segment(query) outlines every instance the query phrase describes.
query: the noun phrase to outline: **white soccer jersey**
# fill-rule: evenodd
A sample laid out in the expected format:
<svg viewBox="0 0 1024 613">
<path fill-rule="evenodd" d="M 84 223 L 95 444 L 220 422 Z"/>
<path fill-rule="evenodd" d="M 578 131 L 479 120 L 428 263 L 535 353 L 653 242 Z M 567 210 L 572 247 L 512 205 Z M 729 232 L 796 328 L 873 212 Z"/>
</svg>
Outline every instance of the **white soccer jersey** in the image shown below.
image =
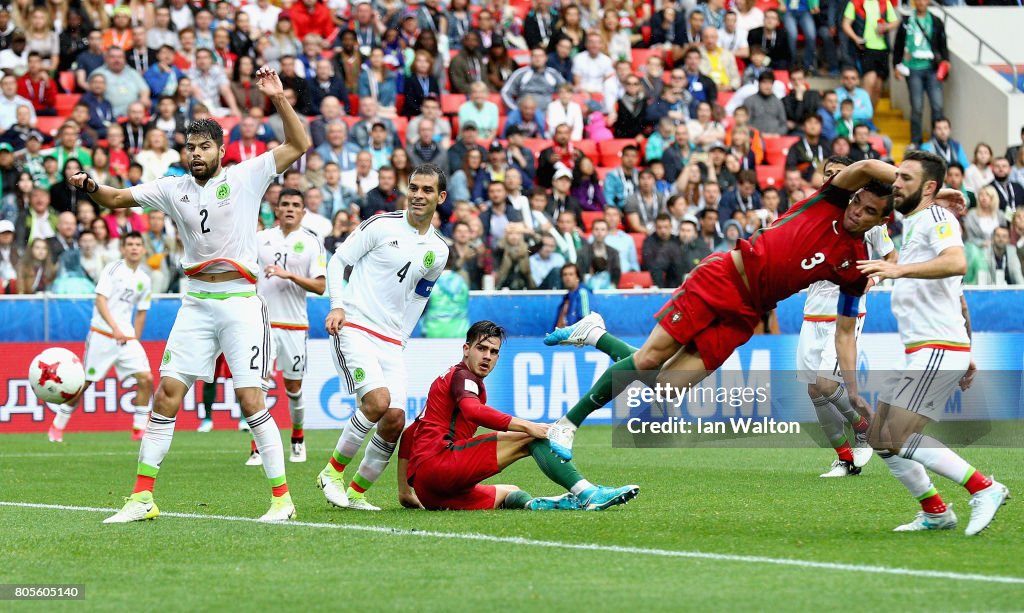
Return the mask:
<svg viewBox="0 0 1024 613">
<path fill-rule="evenodd" d="M 256 283 L 258 273 L 256 232 L 261 202 L 266 189 L 277 174 L 275 158 L 272 151 L 224 169 L 200 188 L 191 175 L 164 178 L 129 188 L 138 206 L 155 208 L 164 212 L 172 219 L 182 239 L 184 250 L 182 266 L 186 275 L 191 276 L 201 272 L 220 272 L 236 270 L 252 283 Z"/>
<path fill-rule="evenodd" d="M 970 339 L 967 334 L 961 307 L 962 275 L 939 279 L 900 278 L 895 280 L 892 296 L 892 311 L 897 320 L 899 334 L 908 354 L 926 347 L 959 351 L 970 351 Z M 903 223 L 903 242 L 900 252 L 900 264 L 914 264 L 932 260 L 949 247 L 964 247 L 958 221 L 942 207 L 934 205 L 904 218 Z"/>
<path fill-rule="evenodd" d="M 337 260 L 341 266 L 331 266 L 327 274 L 332 308 L 344 308 L 347 324 L 391 341 L 404 343 L 412 332 L 425 306 L 434 283 L 444 270 L 450 248 L 433 227 L 423 236 L 407 221 L 405 210 L 372 216 L 360 224 L 359 229 L 337 247 L 332 261 Z M 348 284 L 342 288 L 344 266 L 353 266 Z"/>
<path fill-rule="evenodd" d="M 149 311 L 151 300 L 151 281 L 149 276 L 138 267 L 134 270 L 123 260 L 118 260 L 107 265 L 101 273 L 96 288 L 96 293 L 107 298 L 107 303 L 110 314 L 119 329 L 126 335 L 134 337 L 133 313 L 136 308 L 140 311 Z M 103 335 L 112 336 L 113 331 L 94 306 L 91 323 L 91 329 Z"/>
<path fill-rule="evenodd" d="M 261 274 L 257 286 L 258 293 L 266 299 L 272 327 L 285 329 L 304 330 L 309 329 L 306 299 L 307 291 L 292 281 L 275 276 L 268 276 L 262 272 L 269 265 L 279 266 L 292 273 L 309 278 L 326 277 L 326 258 L 323 245 L 315 233 L 302 227 L 285 236 L 279 226 L 256 233 Z"/>
<path fill-rule="evenodd" d="M 837 306 L 840 292 L 839 286 L 829 281 L 818 281 L 808 287 L 804 308 L 804 321 L 823 321 L 830 322 L 837 320 Z M 885 226 L 877 226 L 865 233 L 864 239 L 868 246 L 872 258 L 883 258 L 894 250 L 894 246 Z M 859 298 L 858 313 L 862 315 L 866 313 L 866 295 Z"/>
</svg>

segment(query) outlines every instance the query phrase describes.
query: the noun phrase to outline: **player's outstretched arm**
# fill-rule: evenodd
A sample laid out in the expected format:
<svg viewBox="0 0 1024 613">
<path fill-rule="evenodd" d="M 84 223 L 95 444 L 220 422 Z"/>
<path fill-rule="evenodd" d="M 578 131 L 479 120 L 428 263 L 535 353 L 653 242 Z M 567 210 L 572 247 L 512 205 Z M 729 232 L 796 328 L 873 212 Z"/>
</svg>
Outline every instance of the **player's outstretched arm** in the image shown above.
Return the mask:
<svg viewBox="0 0 1024 613">
<path fill-rule="evenodd" d="M 85 192 L 93 202 L 108 209 L 129 208 L 136 204 L 134 198 L 129 189 L 117 189 L 100 184 L 86 172 L 80 171 L 67 180 L 68 185 Z"/>
<path fill-rule="evenodd" d="M 916 278 L 921 279 L 939 279 L 964 275 L 967 270 L 967 262 L 963 247 L 953 246 L 945 249 L 936 257 L 928 261 L 911 264 L 897 264 L 882 260 L 866 260 L 858 261 L 858 269 L 865 275 L 876 276 L 880 279 Z"/>
<path fill-rule="evenodd" d="M 850 191 L 860 190 L 874 179 L 890 186 L 896 179 L 897 167 L 880 160 L 863 160 L 854 163 L 841 171 L 832 179 L 832 185 Z"/>
<path fill-rule="evenodd" d="M 971 359 L 968 370 L 959 382 L 960 389 L 964 391 L 968 390 L 971 386 L 977 370 L 975 362 Z M 969 310 L 965 296 L 961 294 L 960 298 L 963 318 L 964 317 L 966 331 L 969 338 L 972 338 L 972 329 Z"/>
<path fill-rule="evenodd" d="M 837 317 L 835 341 L 838 363 L 848 395 L 855 409 L 864 417 L 870 419 L 871 411 L 864 400 L 859 395 L 858 390 L 856 358 L 857 354 L 856 335 L 857 316 L 846 316 L 841 314 Z"/>
<path fill-rule="evenodd" d="M 513 417 L 509 424 L 508 431 L 522 432 L 527 434 L 536 439 L 544 439 L 547 435 L 549 425 L 532 422 L 518 418 Z"/>
<path fill-rule="evenodd" d="M 277 173 L 283 173 L 310 148 L 311 142 L 297 114 L 285 98 L 283 85 L 275 70 L 265 66 L 256 72 L 256 79 L 259 90 L 271 100 L 282 120 L 285 138 L 283 142 L 272 150 L 275 158 Z"/>
</svg>

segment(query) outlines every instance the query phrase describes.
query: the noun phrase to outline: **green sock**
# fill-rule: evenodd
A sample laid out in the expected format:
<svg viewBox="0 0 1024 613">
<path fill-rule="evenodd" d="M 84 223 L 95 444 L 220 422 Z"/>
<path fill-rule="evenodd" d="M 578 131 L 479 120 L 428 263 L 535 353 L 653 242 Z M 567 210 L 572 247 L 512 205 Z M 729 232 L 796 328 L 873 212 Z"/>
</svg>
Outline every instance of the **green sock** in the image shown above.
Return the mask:
<svg viewBox="0 0 1024 613">
<path fill-rule="evenodd" d="M 217 389 L 216 383 L 208 383 L 204 382 L 202 401 L 204 412 L 204 419 L 212 419 L 212 408 L 216 399 Z"/>
<path fill-rule="evenodd" d="M 504 509 L 525 509 L 528 503 L 532 500 L 532 496 L 527 492 L 520 490 L 514 490 L 507 495 L 500 507 Z"/>
<path fill-rule="evenodd" d="M 547 440 L 538 439 L 529 444 L 531 454 L 538 466 L 545 476 L 568 491 L 583 479 L 575 465 L 570 462 L 563 462 L 553 453 Z"/>
<path fill-rule="evenodd" d="M 609 333 L 604 333 L 596 343 L 596 348 L 611 357 L 613 361 L 617 362 L 628 357 L 637 351 L 637 348 L 633 347 L 614 336 Z"/>
<path fill-rule="evenodd" d="M 612 400 L 613 376 L 617 373 L 635 371 L 635 365 L 632 355 L 618 361 L 607 369 L 590 390 L 584 393 L 581 398 L 568 412 L 566 416 L 574 425 L 580 426 L 587 416 L 599 409 Z M 605 335 L 602 339 L 610 335 Z"/>
</svg>

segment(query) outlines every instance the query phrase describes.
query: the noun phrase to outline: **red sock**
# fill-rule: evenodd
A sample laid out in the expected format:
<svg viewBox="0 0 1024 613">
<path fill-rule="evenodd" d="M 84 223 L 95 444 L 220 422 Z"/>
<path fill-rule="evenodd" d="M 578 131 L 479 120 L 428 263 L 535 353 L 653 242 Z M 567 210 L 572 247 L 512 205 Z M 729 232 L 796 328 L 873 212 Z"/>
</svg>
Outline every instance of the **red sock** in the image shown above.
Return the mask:
<svg viewBox="0 0 1024 613">
<path fill-rule="evenodd" d="M 923 510 L 928 513 L 939 514 L 946 512 L 947 506 L 941 498 L 938 493 L 933 495 L 920 501 Z"/>
<path fill-rule="evenodd" d="M 973 474 L 970 477 L 964 484 L 965 487 L 972 495 L 981 490 L 987 488 L 992 485 L 992 480 L 981 473 L 980 471 L 974 470 Z"/>
<path fill-rule="evenodd" d="M 338 472 L 344 472 L 346 465 L 340 463 L 332 456 L 329 461 L 330 465 Z"/>
<path fill-rule="evenodd" d="M 272 495 L 275 497 L 279 497 L 284 495 L 288 493 L 288 487 L 287 482 L 278 486 L 272 487 Z"/>
<path fill-rule="evenodd" d="M 868 430 L 871 424 L 862 416 L 859 422 L 853 425 L 854 431 L 858 433 L 862 433 Z"/>
<path fill-rule="evenodd" d="M 144 491 L 152 492 L 155 484 L 155 477 L 151 477 L 142 475 L 137 475 L 137 478 L 133 493 L 138 493 Z"/>
<path fill-rule="evenodd" d="M 853 463 L 853 459 L 852 450 L 848 442 L 839 447 L 834 448 L 840 460 L 841 460 Z"/>
<path fill-rule="evenodd" d="M 251 452 L 258 452 L 257 448 L 254 438 L 251 442 Z"/>
<path fill-rule="evenodd" d="M 293 428 L 291 436 L 291 443 L 298 443 L 303 442 L 304 438 L 304 431 L 302 427 L 297 429 Z"/>
<path fill-rule="evenodd" d="M 359 493 L 365 493 L 366 489 L 360 486 L 353 480 L 350 484 L 349 487 L 353 489 L 355 491 Z"/>
</svg>

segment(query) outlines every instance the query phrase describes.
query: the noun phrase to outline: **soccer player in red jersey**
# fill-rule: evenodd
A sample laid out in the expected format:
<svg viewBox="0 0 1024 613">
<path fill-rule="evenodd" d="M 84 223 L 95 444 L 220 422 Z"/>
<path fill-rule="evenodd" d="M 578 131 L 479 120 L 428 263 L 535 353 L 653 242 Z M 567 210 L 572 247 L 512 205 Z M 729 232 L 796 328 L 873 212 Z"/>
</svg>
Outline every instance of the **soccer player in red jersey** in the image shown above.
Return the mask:
<svg viewBox="0 0 1024 613">
<path fill-rule="evenodd" d="M 588 316 L 575 325 L 555 330 L 544 339 L 546 344 L 594 345 L 617 361 L 565 416 L 552 425 L 547 435 L 554 452 L 565 460 L 571 459 L 574 432 L 584 419 L 612 399 L 612 378 L 618 373 L 659 370 L 657 382 L 682 389 L 696 384 L 722 365 L 735 349 L 748 341 L 764 314 L 774 308 L 776 303 L 820 280 L 831 281 L 840 287 L 836 339 L 838 358 L 850 399 L 863 414 L 871 414 L 865 402 L 857 395 L 855 331 L 858 299 L 866 290 L 869 278 L 857 268 L 857 262 L 866 259 L 865 232 L 884 222 L 892 210 L 891 184 L 896 180 L 897 167 L 877 160 L 865 160 L 849 166 L 771 225 L 747 240 L 740 239 L 732 252 L 710 254 L 694 270 L 655 317 L 658 323 L 640 349 L 635 349 L 606 332 L 601 317 Z M 939 197 L 963 198 L 944 191 Z"/>
<path fill-rule="evenodd" d="M 627 486 L 615 489 L 594 485 L 582 477 L 573 464 L 560 462 L 553 454 L 545 437 L 548 426 L 513 417 L 486 405 L 486 392 L 483 379 L 495 368 L 505 334 L 504 329 L 491 321 L 479 321 L 470 328 L 463 350 L 464 358 L 431 384 L 425 410 L 403 434 L 399 451 L 399 475 L 405 465 L 408 479 L 424 508 L 435 510 L 485 510 L 501 508 L 537 510 L 600 510 L 626 502 L 639 494 L 638 486 Z M 568 495 L 550 498 L 534 498 L 514 485 L 481 485 L 482 481 L 497 474 L 516 461 L 532 455 L 548 478 L 568 490 Z M 481 425 L 497 432 L 474 436 Z"/>
</svg>

